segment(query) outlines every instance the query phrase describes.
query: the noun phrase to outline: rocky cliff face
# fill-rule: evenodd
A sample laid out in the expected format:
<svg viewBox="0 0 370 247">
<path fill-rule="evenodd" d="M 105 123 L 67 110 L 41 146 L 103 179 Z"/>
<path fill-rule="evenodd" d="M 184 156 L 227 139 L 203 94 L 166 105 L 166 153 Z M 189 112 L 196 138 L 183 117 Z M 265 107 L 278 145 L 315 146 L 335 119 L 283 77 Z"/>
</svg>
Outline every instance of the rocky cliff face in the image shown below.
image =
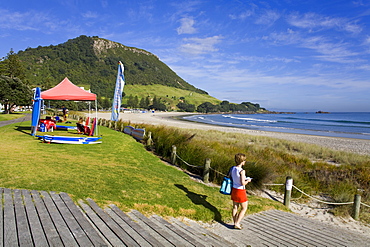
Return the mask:
<svg viewBox="0 0 370 247">
<path fill-rule="evenodd" d="M 128 51 L 130 51 L 134 53 L 144 54 L 149 56 L 153 56 L 157 58 L 159 58 L 157 56 L 149 52 L 139 49 L 133 47 L 129 47 L 122 45 L 122 44 L 107 40 L 99 38 L 95 38 L 97 39 L 94 39 L 93 48 L 96 55 L 100 55 L 101 53 L 105 53 L 107 50 L 117 48 L 122 48 Z"/>
</svg>

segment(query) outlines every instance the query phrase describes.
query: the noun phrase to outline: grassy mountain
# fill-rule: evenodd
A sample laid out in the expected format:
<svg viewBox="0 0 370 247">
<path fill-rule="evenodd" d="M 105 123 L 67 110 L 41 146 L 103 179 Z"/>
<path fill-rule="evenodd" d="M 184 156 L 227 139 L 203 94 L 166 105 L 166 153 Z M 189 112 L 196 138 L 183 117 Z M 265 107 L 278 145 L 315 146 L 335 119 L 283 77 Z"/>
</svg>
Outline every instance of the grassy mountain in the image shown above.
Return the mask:
<svg viewBox="0 0 370 247">
<path fill-rule="evenodd" d="M 76 38 L 55 46 L 51 45 L 46 47 L 28 48 L 24 51 L 18 52 L 19 59 L 25 64 L 26 70 L 26 80 L 30 86 L 39 86 L 44 90 L 52 87 L 59 83 L 64 77 L 68 77 L 71 81 L 77 85 L 89 88 L 100 97 L 112 98 L 114 90 L 117 71 L 118 61 L 122 61 L 125 68 L 125 91 L 126 96 L 130 95 L 141 97 L 145 95 L 157 96 L 161 98 L 165 96 L 173 100 L 166 101 L 175 106 L 179 101 L 174 99 L 185 98 L 187 103 L 198 104 L 207 101 L 216 103 L 220 101 L 210 96 L 204 91 L 193 86 L 182 79 L 156 56 L 144 50 L 132 47 L 128 47 L 118 43 L 97 37 L 80 36 Z M 126 92 L 127 88 L 130 92 Z M 196 97 L 197 101 L 193 101 Z"/>
</svg>

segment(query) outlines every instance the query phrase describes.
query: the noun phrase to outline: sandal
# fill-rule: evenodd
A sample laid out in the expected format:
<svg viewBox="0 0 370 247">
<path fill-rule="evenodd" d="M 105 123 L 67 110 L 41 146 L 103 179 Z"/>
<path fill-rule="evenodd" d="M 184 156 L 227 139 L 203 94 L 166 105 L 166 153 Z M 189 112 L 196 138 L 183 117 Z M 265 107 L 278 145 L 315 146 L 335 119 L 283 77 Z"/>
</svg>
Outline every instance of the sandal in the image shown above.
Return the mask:
<svg viewBox="0 0 370 247">
<path fill-rule="evenodd" d="M 240 226 L 234 225 L 234 229 L 236 229 L 241 230 L 242 228 L 242 226 Z"/>
</svg>

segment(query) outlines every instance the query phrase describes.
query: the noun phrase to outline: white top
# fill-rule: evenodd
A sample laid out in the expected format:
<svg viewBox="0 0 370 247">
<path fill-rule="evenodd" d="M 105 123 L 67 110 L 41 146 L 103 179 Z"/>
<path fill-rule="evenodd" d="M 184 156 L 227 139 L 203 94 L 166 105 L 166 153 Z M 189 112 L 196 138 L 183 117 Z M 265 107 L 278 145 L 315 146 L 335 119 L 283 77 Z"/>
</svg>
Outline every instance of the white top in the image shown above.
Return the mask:
<svg viewBox="0 0 370 247">
<path fill-rule="evenodd" d="M 233 183 L 233 188 L 240 189 L 245 189 L 245 186 L 241 184 L 241 177 L 240 173 L 243 169 L 239 167 L 233 166 L 232 170 L 231 171 L 231 175 Z"/>
</svg>

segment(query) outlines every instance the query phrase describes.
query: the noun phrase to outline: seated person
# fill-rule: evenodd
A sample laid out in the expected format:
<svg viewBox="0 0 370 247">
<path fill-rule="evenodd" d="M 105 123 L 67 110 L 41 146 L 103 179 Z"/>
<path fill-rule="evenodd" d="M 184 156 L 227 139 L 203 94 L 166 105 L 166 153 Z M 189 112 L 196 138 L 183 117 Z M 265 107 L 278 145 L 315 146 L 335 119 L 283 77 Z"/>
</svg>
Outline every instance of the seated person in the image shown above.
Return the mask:
<svg viewBox="0 0 370 247">
<path fill-rule="evenodd" d="M 54 116 L 54 120 L 57 122 L 62 122 L 61 118 L 58 116 Z"/>
<path fill-rule="evenodd" d="M 87 126 L 85 126 L 83 118 L 80 118 L 78 122 L 76 123 L 78 132 L 81 133 L 88 135 L 90 135 L 90 128 Z"/>
</svg>

